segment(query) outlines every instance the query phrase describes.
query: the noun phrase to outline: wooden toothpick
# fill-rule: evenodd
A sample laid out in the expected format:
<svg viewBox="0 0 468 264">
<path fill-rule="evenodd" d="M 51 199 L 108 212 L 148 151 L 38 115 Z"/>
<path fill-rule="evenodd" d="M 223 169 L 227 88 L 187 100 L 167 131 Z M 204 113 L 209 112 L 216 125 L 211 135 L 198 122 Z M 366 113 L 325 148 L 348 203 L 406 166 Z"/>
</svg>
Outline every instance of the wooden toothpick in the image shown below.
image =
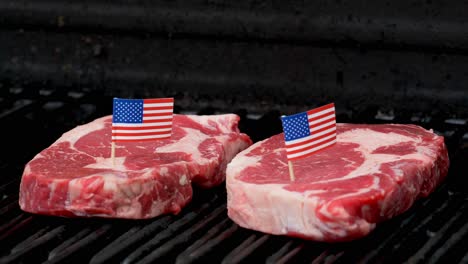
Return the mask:
<svg viewBox="0 0 468 264">
<path fill-rule="evenodd" d="M 290 180 L 293 182 L 295 181 L 295 176 L 294 174 L 293 165 L 292 161 L 288 161 L 288 165 L 289 169 Z"/>
<path fill-rule="evenodd" d="M 115 142 L 112 142 L 111 149 L 111 155 L 112 163 L 115 167 Z"/>
</svg>

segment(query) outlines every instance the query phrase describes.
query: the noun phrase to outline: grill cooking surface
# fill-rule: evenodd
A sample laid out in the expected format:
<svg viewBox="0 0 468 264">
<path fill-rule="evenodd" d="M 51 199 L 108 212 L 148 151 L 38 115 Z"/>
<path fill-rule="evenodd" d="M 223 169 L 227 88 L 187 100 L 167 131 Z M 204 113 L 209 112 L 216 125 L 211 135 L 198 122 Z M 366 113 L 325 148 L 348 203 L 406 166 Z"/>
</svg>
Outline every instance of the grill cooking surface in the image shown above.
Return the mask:
<svg viewBox="0 0 468 264">
<path fill-rule="evenodd" d="M 468 181 L 466 176 L 468 156 L 467 51 L 466 3 L 446 1 L 333 1 L 226 1 L 88 0 L 72 1 L 42 0 L 0 1 L 0 120 L 3 137 L 0 158 L 0 263 L 186 263 L 393 263 L 468 263 L 466 244 L 468 237 Z M 225 186 L 209 190 L 195 190 L 192 203 L 179 214 L 141 221 L 106 219 L 69 219 L 28 214 L 19 210 L 18 197 L 20 179 L 25 164 L 64 133 L 76 126 L 111 113 L 113 96 L 140 98 L 170 96 L 176 97 L 176 113 L 214 114 L 218 112 L 234 112 L 242 116 L 240 128 L 256 142 L 281 131 L 280 113 L 292 113 L 332 101 L 337 104 L 337 120 L 341 122 L 364 123 L 412 123 L 433 129 L 446 138 L 451 164 L 448 178 L 430 197 L 417 202 L 407 213 L 379 225 L 367 238 L 347 243 L 327 244 L 265 234 L 241 228 L 227 218 Z"/>
<path fill-rule="evenodd" d="M 450 152 L 451 164 L 448 179 L 429 198 L 418 201 L 408 212 L 389 221 L 382 223 L 366 238 L 356 241 L 338 244 L 326 244 L 279 236 L 274 236 L 244 229 L 228 219 L 226 209 L 226 195 L 223 185 L 211 190 L 194 190 L 194 199 L 178 216 L 163 216 L 148 220 L 85 219 L 71 219 L 34 215 L 20 211 L 18 204 L 18 187 L 24 164 L 36 154 L 49 145 L 64 132 L 78 125 L 110 113 L 112 99 L 82 90 L 78 92 L 29 89 L 14 86 L 0 90 L 0 119 L 4 136 L 0 165 L 0 263 L 154 263 L 159 260 L 168 263 L 250 263 L 254 261 L 269 263 L 396 263 L 406 261 L 413 263 L 452 263 L 457 262 L 468 263 L 468 254 L 465 247 L 468 236 L 468 207 L 465 174 L 467 170 L 468 150 L 468 126 L 465 119 L 460 119 L 446 113 L 398 115 L 398 111 L 385 111 L 373 108 L 358 112 L 351 109 L 343 111 L 338 108 L 338 122 L 373 123 L 393 122 L 398 123 L 416 123 L 444 135 Z M 237 110 L 242 117 L 240 128 L 256 141 L 280 132 L 279 112 L 250 113 L 245 110 Z M 178 113 L 215 113 L 216 109 L 179 109 Z"/>
</svg>

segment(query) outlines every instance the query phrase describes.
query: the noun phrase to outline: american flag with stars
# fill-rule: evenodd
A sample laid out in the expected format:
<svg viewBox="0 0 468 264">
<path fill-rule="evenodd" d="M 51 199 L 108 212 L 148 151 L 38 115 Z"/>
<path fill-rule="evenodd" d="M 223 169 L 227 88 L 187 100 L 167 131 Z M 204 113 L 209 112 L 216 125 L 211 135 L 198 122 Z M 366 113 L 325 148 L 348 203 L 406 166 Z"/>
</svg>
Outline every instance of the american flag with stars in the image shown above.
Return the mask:
<svg viewBox="0 0 468 264">
<path fill-rule="evenodd" d="M 332 103 L 304 112 L 288 116 L 283 116 L 282 120 L 287 156 L 290 161 L 305 157 L 327 147 L 331 146 L 336 143 L 336 123 L 335 108 L 333 103 Z"/>
<path fill-rule="evenodd" d="M 142 99 L 126 99 L 114 98 L 113 103 L 112 136 L 112 142 L 118 142 L 139 141 L 160 139 L 171 138 L 172 126 L 174 99 L 170 98 Z"/>
</svg>

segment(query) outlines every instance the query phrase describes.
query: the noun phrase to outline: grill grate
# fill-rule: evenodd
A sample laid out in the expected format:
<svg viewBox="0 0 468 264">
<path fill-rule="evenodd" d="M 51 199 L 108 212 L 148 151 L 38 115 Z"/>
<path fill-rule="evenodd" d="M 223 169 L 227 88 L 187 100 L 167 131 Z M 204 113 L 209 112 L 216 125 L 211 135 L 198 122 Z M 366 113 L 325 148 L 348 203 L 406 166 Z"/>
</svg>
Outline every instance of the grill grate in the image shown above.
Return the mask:
<svg viewBox="0 0 468 264">
<path fill-rule="evenodd" d="M 238 226 L 227 217 L 225 200 L 226 194 L 223 186 L 210 190 L 194 189 L 194 200 L 177 216 L 164 216 L 147 220 L 85 219 L 71 219 L 33 215 L 21 211 L 18 206 L 18 192 L 19 180 L 24 164 L 38 152 L 52 142 L 62 133 L 77 125 L 108 113 L 106 107 L 76 113 L 76 109 L 86 109 L 87 105 L 99 105 L 111 98 L 96 97 L 91 93 L 75 99 L 54 91 L 33 99 L 28 97 L 28 103 L 21 107 L 14 104 L 2 104 L 0 111 L 0 122 L 16 124 L 24 131 L 36 130 L 38 134 L 33 138 L 26 138 L 22 153 L 0 158 L 1 175 L 0 182 L 0 263 L 139 263 L 153 263 L 159 261 L 178 263 L 248 263 L 255 262 L 278 263 L 358 263 L 435 262 L 468 263 L 463 244 L 468 237 L 468 225 L 464 220 L 468 215 L 468 195 L 464 186 L 465 162 L 468 156 L 468 127 L 466 122 L 448 122 L 443 118 L 419 119 L 422 126 L 435 129 L 446 137 L 452 163 L 449 178 L 429 198 L 419 201 L 406 213 L 379 225 L 376 230 L 367 237 L 357 241 L 337 244 L 326 244 L 279 236 L 274 236 L 244 229 Z M 260 119 L 247 119 L 247 111 L 241 111 L 244 117 L 240 127 L 257 141 L 280 131 L 263 131 L 257 127 L 264 122 L 279 122 L 278 113 L 264 113 Z M 386 122 L 368 114 L 364 115 L 353 114 L 345 121 L 369 123 Z M 12 143 L 6 141 L 6 148 L 14 148 L 16 143 L 24 137 L 23 133 L 16 134 L 11 133 Z M 18 99 L 23 95 L 21 91 L 13 96 Z M 193 109 L 197 111 L 215 111 L 212 109 Z M 402 122 L 396 115 L 392 122 Z M 56 104 L 51 108 L 51 97 Z"/>
</svg>

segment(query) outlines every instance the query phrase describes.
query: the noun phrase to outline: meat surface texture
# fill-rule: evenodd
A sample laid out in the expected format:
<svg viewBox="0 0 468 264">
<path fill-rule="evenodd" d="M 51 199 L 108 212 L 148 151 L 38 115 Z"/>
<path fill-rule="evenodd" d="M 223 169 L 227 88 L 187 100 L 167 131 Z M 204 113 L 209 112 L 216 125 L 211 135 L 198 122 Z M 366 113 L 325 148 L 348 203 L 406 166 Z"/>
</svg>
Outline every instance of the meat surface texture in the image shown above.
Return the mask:
<svg viewBox="0 0 468 264">
<path fill-rule="evenodd" d="M 251 140 L 247 135 L 240 133 L 237 126 L 240 117 L 232 114 L 208 116 L 194 116 L 174 115 L 172 138 L 152 141 L 117 143 L 114 163 L 110 158 L 111 150 L 111 116 L 104 117 L 87 124 L 79 126 L 64 134 L 57 141 L 34 157 L 25 167 L 20 187 L 20 207 L 25 211 L 34 213 L 63 216 L 104 217 L 141 219 L 154 217 L 166 213 L 177 213 L 192 199 L 192 183 L 208 188 L 224 182 L 226 165 L 240 151 L 251 145 Z"/>
<path fill-rule="evenodd" d="M 293 162 L 296 181 L 290 182 L 283 133 L 253 145 L 236 156 L 228 166 L 226 179 L 228 198 L 228 213 L 230 218 L 243 227 L 268 233 L 293 236 L 320 241 L 334 242 L 353 240 L 364 236 L 374 229 L 377 223 L 406 211 L 418 198 L 428 196 L 447 175 L 449 164 L 448 154 L 444 142 L 444 138 L 418 126 L 392 124 L 380 125 L 337 124 L 337 144 L 329 148 L 302 159 Z"/>
</svg>

